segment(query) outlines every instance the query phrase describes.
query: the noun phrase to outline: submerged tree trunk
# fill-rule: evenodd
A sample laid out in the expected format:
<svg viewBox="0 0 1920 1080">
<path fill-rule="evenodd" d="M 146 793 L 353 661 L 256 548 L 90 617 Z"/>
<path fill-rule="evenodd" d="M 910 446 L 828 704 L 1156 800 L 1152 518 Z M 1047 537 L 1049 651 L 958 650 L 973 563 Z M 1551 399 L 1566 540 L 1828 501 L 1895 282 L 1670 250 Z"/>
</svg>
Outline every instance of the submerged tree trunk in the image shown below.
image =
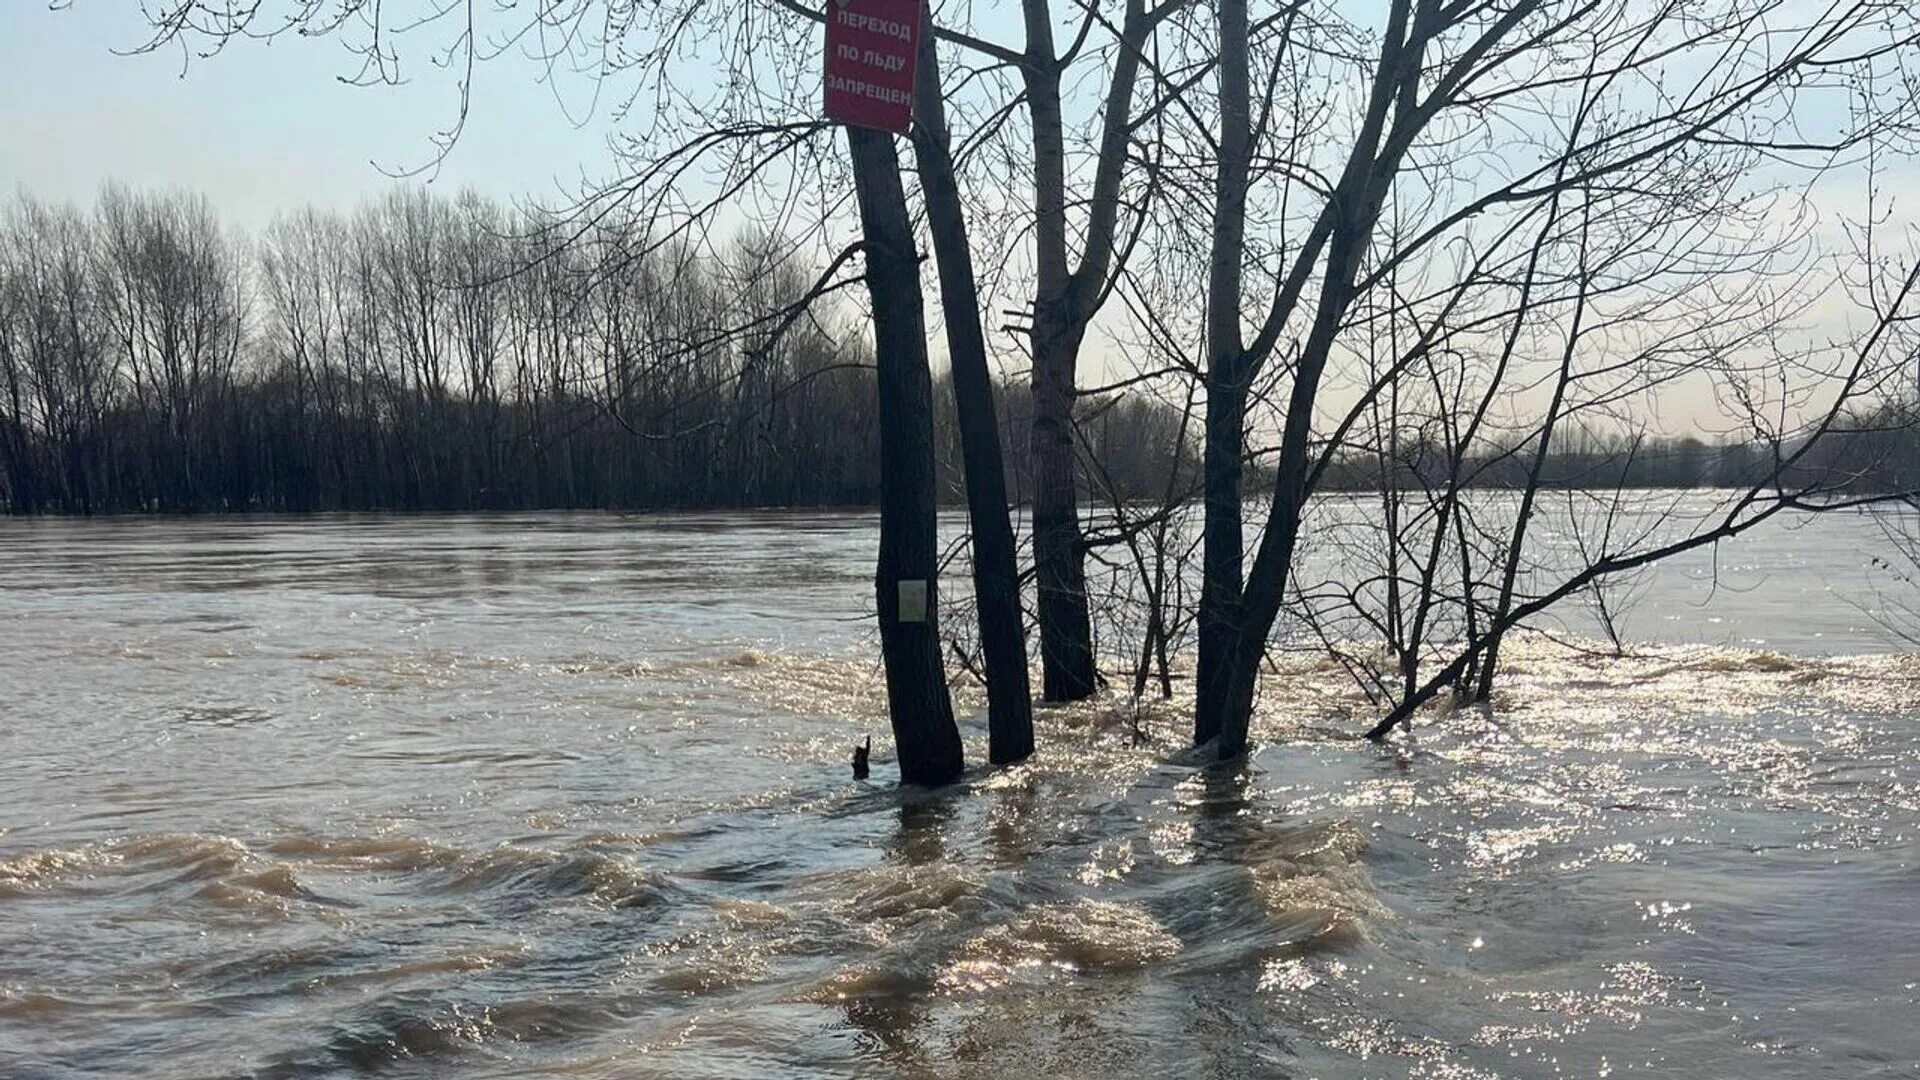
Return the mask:
<svg viewBox="0 0 1920 1080">
<path fill-rule="evenodd" d="M 1195 744 L 1204 743 L 1220 736 L 1226 711 L 1227 668 L 1239 636 L 1243 579 L 1243 527 L 1241 491 L 1244 444 L 1244 392 L 1227 373 L 1209 378 L 1203 470 L 1203 574 L 1197 628 Z"/>
<path fill-rule="evenodd" d="M 1022 72 L 1032 131 L 1035 268 L 1035 303 L 1031 333 L 1031 513 L 1044 698 L 1052 703 L 1085 699 L 1097 690 L 1079 515 L 1073 412 L 1078 351 L 1086 324 L 1075 319 L 1073 285 L 1066 247 L 1066 160 L 1059 67 L 1052 35 L 1052 14 L 1047 0 L 1022 0 L 1027 46 Z"/>
<path fill-rule="evenodd" d="M 891 721 L 903 783 L 933 786 L 957 781 L 963 768 L 963 750 L 953 715 L 938 635 L 936 504 L 931 387 L 916 254 L 892 136 L 851 126 L 847 131 L 866 249 L 867 279 L 874 315 L 881 452 L 881 518 L 876 594 Z"/>
<path fill-rule="evenodd" d="M 916 97 L 917 126 L 914 142 L 939 275 L 958 425 L 960 431 L 973 550 L 973 576 L 989 706 L 989 759 L 997 765 L 1030 757 L 1033 749 L 1032 711 L 1015 540 L 1009 516 L 998 423 L 964 215 L 950 151 L 941 90 L 936 39 L 930 20 L 922 31 Z"/>
<path fill-rule="evenodd" d="M 1314 478 L 1312 434 L 1322 377 L 1347 310 L 1357 293 L 1356 275 L 1388 185 L 1417 127 L 1387 133 L 1387 117 L 1397 101 L 1401 117 L 1409 114 L 1420 72 L 1425 33 L 1408 31 L 1412 0 L 1397 0 L 1385 27 L 1378 78 L 1371 90 L 1366 115 L 1342 174 L 1274 297 L 1269 317 L 1252 345 L 1240 346 L 1241 264 L 1250 149 L 1247 0 L 1221 0 L 1217 5 L 1221 130 L 1209 292 L 1210 382 L 1220 382 L 1223 370 L 1235 373 L 1237 386 L 1250 383 L 1303 294 L 1307 273 L 1325 251 L 1325 263 L 1309 329 L 1294 363 L 1267 523 L 1238 595 L 1233 642 L 1209 674 L 1216 685 L 1199 690 L 1196 737 L 1213 739 L 1223 761 L 1246 752 L 1259 667 L 1289 582 L 1306 503 Z M 1228 524 L 1209 513 L 1209 540 L 1225 546 Z M 1420 7 L 1431 16 L 1437 5 Z"/>
<path fill-rule="evenodd" d="M 1036 267 L 1036 300 L 1032 329 L 1031 407 L 1032 525 L 1045 700 L 1057 702 L 1084 699 L 1096 690 L 1079 516 L 1073 418 L 1078 347 L 1085 326 L 1076 326 L 1071 310 L 1071 281 L 1066 250 L 1065 154 L 1059 74 L 1052 37 L 1051 13 L 1045 0 L 1028 0 L 1023 4 L 1029 56 L 1023 72 L 1032 123 Z"/>
<path fill-rule="evenodd" d="M 1077 360 L 1089 326 L 1107 294 L 1121 204 L 1120 189 L 1134 130 L 1133 97 L 1147 40 L 1157 23 L 1185 5 L 1171 0 L 1149 12 L 1143 0 L 1127 0 L 1105 99 L 1089 198 L 1069 200 L 1067 188 L 1068 163 L 1062 93 L 1062 75 L 1083 42 L 1076 42 L 1062 58 L 1053 39 L 1055 20 L 1049 0 L 1021 0 L 1026 46 L 1019 63 L 1031 126 L 1035 289 L 1031 331 L 1033 420 L 1030 436 L 1033 536 L 1043 670 L 1043 694 L 1047 701 L 1073 701 L 1092 695 L 1098 684 L 1084 566 L 1086 548 L 1080 525 L 1074 414 Z M 1071 229 L 1068 205 L 1086 208 L 1084 228 Z M 1067 243 L 1071 233 L 1083 244 L 1077 263 L 1070 259 Z"/>
<path fill-rule="evenodd" d="M 1198 617 L 1198 654 L 1194 740 L 1196 745 L 1220 738 L 1229 726 L 1233 681 L 1231 674 L 1243 631 L 1244 542 L 1241 491 L 1247 363 L 1241 340 L 1242 262 L 1251 132 L 1246 0 L 1222 0 L 1215 9 L 1219 34 L 1220 136 L 1216 166 L 1215 211 L 1210 240 L 1207 330 L 1207 395 L 1204 458 L 1203 584 Z"/>
<path fill-rule="evenodd" d="M 1043 674 L 1043 696 L 1050 702 L 1068 702 L 1090 697 L 1097 688 L 1084 566 L 1084 543 L 1080 527 L 1073 425 L 1075 348 L 1041 344 L 1041 331 L 1036 325 L 1032 383 L 1033 416 L 1030 443 L 1032 466 L 1032 524 Z"/>
</svg>

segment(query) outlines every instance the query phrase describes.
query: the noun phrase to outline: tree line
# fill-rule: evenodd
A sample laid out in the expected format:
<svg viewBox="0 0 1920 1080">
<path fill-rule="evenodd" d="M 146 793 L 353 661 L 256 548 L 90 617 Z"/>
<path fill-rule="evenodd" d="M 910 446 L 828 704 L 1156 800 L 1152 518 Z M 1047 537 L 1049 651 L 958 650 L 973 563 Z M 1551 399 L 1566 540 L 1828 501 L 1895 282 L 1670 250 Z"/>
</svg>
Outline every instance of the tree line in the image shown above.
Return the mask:
<svg viewBox="0 0 1920 1080">
<path fill-rule="evenodd" d="M 0 503 L 16 512 L 470 509 L 858 504 L 872 501 L 877 483 L 870 354 L 856 337 L 823 324 L 796 326 L 764 345 L 749 331 L 806 284 L 747 240 L 712 254 L 641 250 L 641 239 L 614 227 L 560 249 L 540 218 L 473 197 L 402 191 L 349 215 L 306 210 L 275 222 L 257 242 L 225 227 L 202 196 L 107 189 L 90 213 L 18 198 L 0 226 Z"/>
<path fill-rule="evenodd" d="M 17 196 L 0 223 L 0 505 L 8 512 L 618 509 L 873 505 L 879 489 L 871 348 L 846 311 L 788 330 L 764 350 L 740 327 L 767 327 L 807 293 L 806 277 L 772 245 L 743 240 L 710 256 L 646 251 L 646 239 L 609 226 L 585 242 L 560 243 L 550 218 L 476 197 L 404 190 L 348 215 L 305 210 L 276 221 L 258 241 L 225 227 L 204 197 L 112 188 L 88 212 Z M 1081 493 L 1135 500 L 1197 493 L 1196 439 L 1179 402 L 1122 389 L 1081 399 L 1073 411 Z M 1767 450 L 1758 442 L 1586 432 L 1550 453 L 1542 482 L 1551 487 L 1732 487 L 1766 470 Z M 1858 488 L 1896 489 L 1920 475 L 1920 438 L 1912 410 L 1889 403 L 1863 413 L 1848 438 L 1830 432 L 1818 468 L 1851 470 Z M 1352 447 L 1329 463 L 1323 487 L 1346 492 L 1422 483 L 1446 460 L 1439 440 L 1408 431 L 1390 464 L 1371 448 Z M 964 480 L 950 374 L 934 385 L 942 494 L 956 501 Z M 1470 486 L 1523 488 L 1525 464 L 1512 445 L 1475 451 Z M 1036 412 L 1024 382 L 998 380 L 1002 443 L 1025 446 Z M 1007 474 L 1015 499 L 1032 490 L 1022 454 L 1009 454 Z"/>
<path fill-rule="evenodd" d="M 11 513 L 381 510 L 631 509 L 873 505 L 879 487 L 872 348 L 850 312 L 814 312 L 774 333 L 810 284 L 797 266 L 750 236 L 705 254 L 654 249 L 642 235 L 608 224 L 587 238 L 559 235 L 551 218 L 470 195 L 406 190 L 347 215 L 305 210 L 275 221 L 257 241 L 225 226 L 203 196 L 108 188 L 89 212 L 18 196 L 0 219 L 0 507 Z M 1157 490 L 1178 420 L 1153 398 L 1118 395 L 1093 405 L 1086 445 L 1132 493 Z M 941 490 L 957 500 L 963 477 L 950 376 L 936 384 Z M 1001 379 L 1004 442 L 1016 446 L 1032 422 L 1023 384 Z M 1010 462 L 1009 480 L 1019 492 L 1026 472 Z"/>
<path fill-rule="evenodd" d="M 1600 491 L 1623 489 L 1736 489 L 1775 479 L 1775 447 L 1749 439 L 1704 439 L 1698 436 L 1629 431 L 1573 431 L 1542 460 L 1538 476 L 1530 476 L 1525 443 L 1496 444 L 1468 452 L 1461 464 L 1463 489 L 1522 490 L 1532 485 L 1547 489 Z M 1903 400 L 1876 401 L 1850 414 L 1846 425 L 1822 433 L 1796 462 L 1781 468 L 1779 479 L 1790 485 L 1817 485 L 1851 493 L 1900 493 L 1920 487 L 1920 414 Z M 1326 491 L 1365 492 L 1383 488 L 1423 489 L 1441 481 L 1449 466 L 1447 445 L 1409 433 L 1398 440 L 1394 459 L 1363 449 L 1330 460 L 1322 485 Z"/>
</svg>

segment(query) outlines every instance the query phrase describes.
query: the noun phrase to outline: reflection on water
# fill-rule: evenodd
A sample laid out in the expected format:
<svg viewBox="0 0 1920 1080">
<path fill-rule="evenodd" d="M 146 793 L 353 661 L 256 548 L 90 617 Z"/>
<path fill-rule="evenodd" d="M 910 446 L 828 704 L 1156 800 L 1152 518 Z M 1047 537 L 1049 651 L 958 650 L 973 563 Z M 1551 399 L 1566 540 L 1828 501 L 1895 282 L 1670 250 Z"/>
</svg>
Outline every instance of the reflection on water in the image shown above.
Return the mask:
<svg viewBox="0 0 1920 1080">
<path fill-rule="evenodd" d="M 861 641 L 873 536 L 863 516 L 734 517 L 0 523 L 0 1077 L 48 1077 L 1131 1075 L 1475 1078 L 1557 1076 L 1896 1077 L 1920 1074 L 1920 939 L 1911 933 L 1920 796 L 1912 717 L 1920 663 L 1898 655 L 1827 657 L 1849 614 L 1806 610 L 1813 563 L 1841 586 L 1844 544 L 1797 550 L 1804 534 L 1780 533 L 1743 556 L 1756 565 L 1800 565 L 1790 585 L 1721 592 L 1709 609 L 1688 607 L 1689 570 L 1674 568 L 1664 610 L 1691 611 L 1696 639 L 1613 660 L 1523 641 L 1494 709 L 1425 718 L 1395 746 L 1357 742 L 1357 701 L 1337 673 L 1306 660 L 1271 679 L 1250 764 L 1205 768 L 1184 751 L 1178 713 L 1148 713 L 1144 740 L 1119 701 L 1043 711 L 1037 757 L 935 794 L 846 779 L 847 747 L 885 726 L 878 673 Z M 984 760 L 985 722 L 967 720 L 970 760 Z"/>
</svg>

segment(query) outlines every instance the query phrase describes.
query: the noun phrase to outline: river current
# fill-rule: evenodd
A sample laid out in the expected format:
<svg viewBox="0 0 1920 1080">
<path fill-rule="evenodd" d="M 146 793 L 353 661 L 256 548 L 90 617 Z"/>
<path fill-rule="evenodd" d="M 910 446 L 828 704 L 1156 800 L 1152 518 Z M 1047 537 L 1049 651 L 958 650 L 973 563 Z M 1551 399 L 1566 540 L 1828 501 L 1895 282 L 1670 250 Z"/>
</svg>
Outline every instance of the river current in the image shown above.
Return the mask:
<svg viewBox="0 0 1920 1080">
<path fill-rule="evenodd" d="M 1357 740 L 1372 715 L 1338 669 L 1305 656 L 1268 679 L 1247 765 L 1205 769 L 1186 751 L 1179 709 L 1107 699 L 1039 714 L 1039 754 L 1020 767 L 988 770 L 979 692 L 958 690 L 971 766 L 967 783 L 936 793 L 895 790 L 878 668 L 867 636 L 874 520 L 864 514 L 786 514 L 0 521 L 0 1078 L 1120 1076 L 1387 1078 L 1920 1076 L 1919 663 L 1871 617 L 1881 537 L 1864 517 L 1770 530 L 1658 570 L 1630 615 L 1631 654 L 1614 659 L 1541 637 L 1518 642 L 1495 707 L 1427 718 L 1385 748 Z M 874 779 L 850 779 L 849 747 L 875 735 Z"/>
</svg>

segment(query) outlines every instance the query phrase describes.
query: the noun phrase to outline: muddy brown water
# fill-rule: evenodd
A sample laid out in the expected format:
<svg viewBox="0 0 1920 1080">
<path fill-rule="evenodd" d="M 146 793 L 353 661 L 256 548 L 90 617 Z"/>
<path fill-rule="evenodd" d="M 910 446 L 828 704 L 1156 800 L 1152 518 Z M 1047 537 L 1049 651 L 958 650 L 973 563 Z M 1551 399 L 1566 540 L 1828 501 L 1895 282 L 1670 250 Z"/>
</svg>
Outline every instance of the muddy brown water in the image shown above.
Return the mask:
<svg viewBox="0 0 1920 1080">
<path fill-rule="evenodd" d="M 1853 604 L 1873 534 L 1864 520 L 1773 532 L 1706 562 L 1665 567 L 1634 623 L 1649 645 L 1623 661 L 1522 642 L 1496 709 L 1426 722 L 1392 749 L 1353 741 L 1364 717 L 1339 674 L 1304 659 L 1269 681 L 1249 767 L 1205 770 L 1183 750 L 1178 713 L 1110 700 L 1042 713 L 1039 756 L 935 794 L 895 791 L 865 618 L 874 529 L 864 514 L 0 521 L 0 1077 L 331 1077 L 1281 1076 L 1286 1077 L 1907 1077 L 1920 1075 L 1920 777 L 1913 716 L 1920 673 Z M 876 732 L 874 780 L 849 779 L 849 746 Z M 970 761 L 985 760 L 978 696 L 963 690 Z"/>
</svg>

